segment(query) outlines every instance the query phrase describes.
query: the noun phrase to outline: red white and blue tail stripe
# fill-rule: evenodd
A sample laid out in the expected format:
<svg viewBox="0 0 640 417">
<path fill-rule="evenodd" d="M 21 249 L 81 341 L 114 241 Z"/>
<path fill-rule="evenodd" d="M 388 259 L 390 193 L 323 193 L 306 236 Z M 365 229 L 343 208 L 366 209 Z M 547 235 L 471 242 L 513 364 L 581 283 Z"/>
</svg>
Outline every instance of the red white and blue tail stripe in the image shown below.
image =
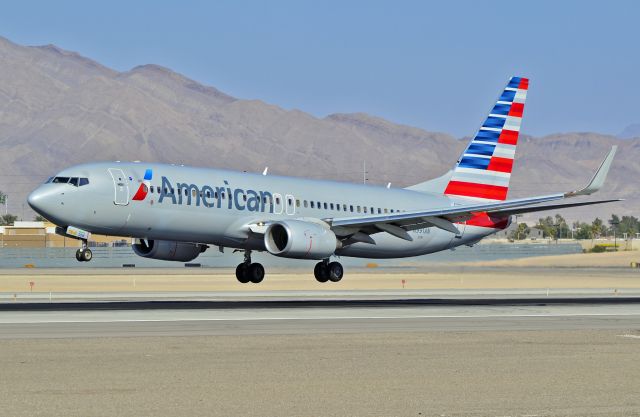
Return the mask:
<svg viewBox="0 0 640 417">
<path fill-rule="evenodd" d="M 456 196 L 475 199 L 499 201 L 506 200 L 522 118 L 529 82 L 528 78 L 518 77 L 512 77 L 478 132 L 469 144 L 453 170 L 453 174 L 444 192 L 445 195 Z"/>
</svg>

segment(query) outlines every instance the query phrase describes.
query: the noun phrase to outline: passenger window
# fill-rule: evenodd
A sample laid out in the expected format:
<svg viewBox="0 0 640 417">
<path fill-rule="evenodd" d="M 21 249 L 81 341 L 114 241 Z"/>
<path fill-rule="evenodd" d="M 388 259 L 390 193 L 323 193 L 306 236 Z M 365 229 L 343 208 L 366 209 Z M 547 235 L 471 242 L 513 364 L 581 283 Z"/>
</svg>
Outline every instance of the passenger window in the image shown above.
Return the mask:
<svg viewBox="0 0 640 417">
<path fill-rule="evenodd" d="M 292 206 L 293 204 L 293 203 L 292 199 L 288 198 L 287 201 L 288 206 Z"/>
<path fill-rule="evenodd" d="M 211 196 L 211 193 L 208 189 L 206 192 L 207 199 L 208 198 L 212 197 Z"/>
<path fill-rule="evenodd" d="M 357 206 L 357 212 L 360 213 L 361 211 L 361 206 Z"/>
<path fill-rule="evenodd" d="M 367 213 L 367 208 L 365 205 L 364 209 L 364 213 Z"/>
<path fill-rule="evenodd" d="M 334 210 L 334 204 L 332 203 L 330 203 L 330 209 L 333 210 Z"/>
<path fill-rule="evenodd" d="M 394 213 L 394 209 L 391 209 L 390 212 L 393 213 Z"/>
<path fill-rule="evenodd" d="M 310 205 L 311 208 L 315 208 L 314 203 L 314 201 L 312 201 L 311 200 Z"/>
<path fill-rule="evenodd" d="M 325 211 L 328 207 L 328 206 L 326 202 L 323 204 Z"/>
<path fill-rule="evenodd" d="M 381 208 L 378 208 L 377 210 L 378 214 L 381 214 Z"/>
<path fill-rule="evenodd" d="M 88 178 L 80 178 L 79 181 L 79 186 L 81 186 L 88 185 L 89 183 L 89 182 Z"/>
<path fill-rule="evenodd" d="M 387 212 L 388 214 L 388 210 L 386 207 L 384 210 L 385 215 Z"/>
<path fill-rule="evenodd" d="M 193 189 L 192 192 L 192 197 L 196 197 L 197 195 L 197 193 L 195 189 Z"/>
<path fill-rule="evenodd" d="M 347 205 L 346 204 L 342 204 L 344 205 L 341 207 L 343 207 L 343 211 L 345 211 L 346 213 L 347 209 Z"/>
<path fill-rule="evenodd" d="M 317 208 L 320 209 L 321 207 L 321 202 L 317 202 Z"/>
<path fill-rule="evenodd" d="M 152 193 L 153 195 L 154 191 L 154 186 L 150 186 L 150 193 Z"/>
<path fill-rule="evenodd" d="M 224 199 L 225 199 L 225 192 L 222 192 L 221 194 L 221 198 Z"/>
<path fill-rule="evenodd" d="M 371 207 L 370 212 L 372 214 L 374 214 L 374 209 L 375 208 Z"/>
<path fill-rule="evenodd" d="M 300 200 L 298 199 L 296 199 L 296 207 L 300 207 Z"/>
<path fill-rule="evenodd" d="M 303 202 L 305 208 L 309 207 L 308 206 L 308 201 L 306 200 L 304 200 L 304 204 Z"/>
<path fill-rule="evenodd" d="M 247 199 L 247 195 L 245 194 L 243 194 L 243 199 L 246 203 Z"/>
<path fill-rule="evenodd" d="M 350 207 L 350 212 L 354 212 L 354 208 L 353 205 L 348 206 Z"/>
<path fill-rule="evenodd" d="M 277 197 L 275 199 L 276 204 L 280 204 L 280 199 L 281 198 Z"/>
</svg>

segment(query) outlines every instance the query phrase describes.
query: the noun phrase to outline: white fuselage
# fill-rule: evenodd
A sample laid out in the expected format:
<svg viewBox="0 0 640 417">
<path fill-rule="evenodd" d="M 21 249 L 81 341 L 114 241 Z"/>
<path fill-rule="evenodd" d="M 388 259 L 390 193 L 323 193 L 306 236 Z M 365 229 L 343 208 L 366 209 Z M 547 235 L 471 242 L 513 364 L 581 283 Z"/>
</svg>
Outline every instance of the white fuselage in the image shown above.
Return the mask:
<svg viewBox="0 0 640 417">
<path fill-rule="evenodd" d="M 168 240 L 198 243 L 243 249 L 265 250 L 264 243 L 260 235 L 249 232 L 246 225 L 286 219 L 320 220 L 375 215 L 425 209 L 451 207 L 457 201 L 446 196 L 393 188 L 328 181 L 159 164 L 125 163 L 95 163 L 71 167 L 59 173 L 55 177 L 88 178 L 88 184 L 81 186 L 57 183 L 42 184 L 29 198 L 32 207 L 59 226 L 73 226 L 93 233 L 158 240 Z M 406 257 L 430 253 L 465 244 L 472 244 L 504 227 L 478 226 L 465 222 L 457 224 L 459 235 L 434 227 L 409 231 L 412 241 L 404 240 L 387 233 L 375 233 L 370 236 L 376 244 L 357 242 L 337 250 L 336 255 L 371 258 L 385 258 Z M 145 184 L 147 192 L 142 200 L 138 194 L 141 184 Z M 145 172 L 151 171 L 151 179 L 145 180 Z"/>
</svg>

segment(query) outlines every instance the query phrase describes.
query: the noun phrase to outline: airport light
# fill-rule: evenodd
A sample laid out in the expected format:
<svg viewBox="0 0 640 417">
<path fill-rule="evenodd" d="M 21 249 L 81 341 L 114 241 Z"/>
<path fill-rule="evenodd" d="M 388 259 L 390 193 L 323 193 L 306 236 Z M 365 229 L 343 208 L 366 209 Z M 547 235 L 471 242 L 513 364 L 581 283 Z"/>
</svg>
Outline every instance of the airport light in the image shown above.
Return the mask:
<svg viewBox="0 0 640 417">
<path fill-rule="evenodd" d="M 616 236 L 617 227 L 620 223 L 620 222 L 616 220 L 612 220 L 609 222 L 613 228 L 614 238 L 614 251 L 617 251 L 617 234 Z"/>
</svg>

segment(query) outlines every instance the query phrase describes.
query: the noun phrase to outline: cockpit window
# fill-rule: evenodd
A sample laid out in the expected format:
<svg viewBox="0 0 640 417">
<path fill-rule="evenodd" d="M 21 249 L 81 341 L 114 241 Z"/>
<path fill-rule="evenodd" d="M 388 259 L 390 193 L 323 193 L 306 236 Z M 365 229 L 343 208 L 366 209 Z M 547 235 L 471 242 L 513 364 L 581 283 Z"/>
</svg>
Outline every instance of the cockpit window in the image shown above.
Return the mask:
<svg viewBox="0 0 640 417">
<path fill-rule="evenodd" d="M 76 187 L 87 185 L 89 184 L 89 180 L 88 178 L 80 177 L 53 177 L 46 182 L 48 183 L 68 183 Z"/>
</svg>

